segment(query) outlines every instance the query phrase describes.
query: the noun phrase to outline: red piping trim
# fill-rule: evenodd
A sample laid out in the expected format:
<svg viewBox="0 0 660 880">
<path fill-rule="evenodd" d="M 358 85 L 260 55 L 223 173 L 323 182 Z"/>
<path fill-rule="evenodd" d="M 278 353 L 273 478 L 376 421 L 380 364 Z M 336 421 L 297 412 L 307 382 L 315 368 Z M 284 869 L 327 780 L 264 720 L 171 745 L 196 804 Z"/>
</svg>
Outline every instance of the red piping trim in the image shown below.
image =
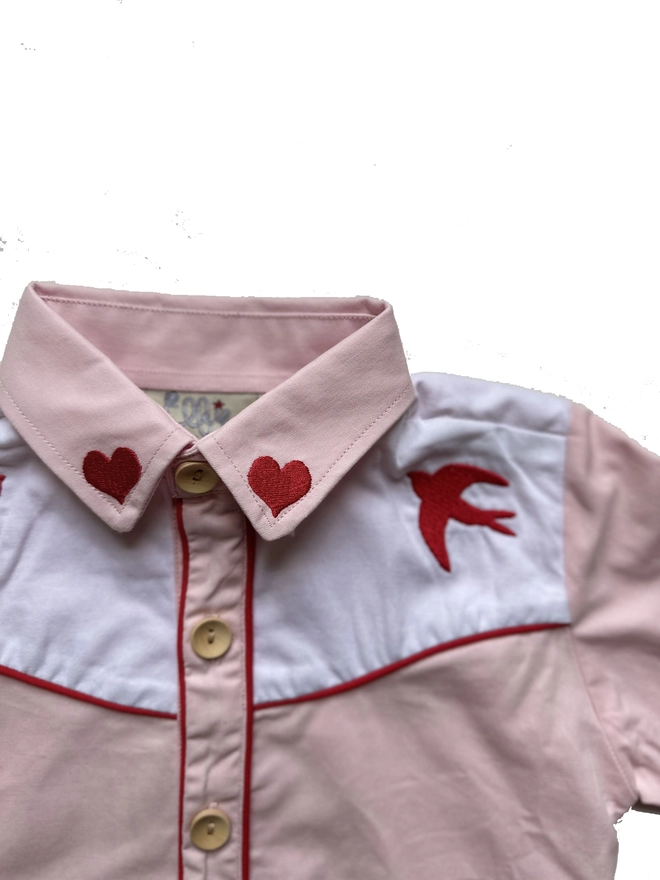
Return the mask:
<svg viewBox="0 0 660 880">
<path fill-rule="evenodd" d="M 312 693 L 285 699 L 262 702 L 254 706 L 254 710 L 267 708 L 330 696 L 362 685 L 433 654 L 454 648 L 469 643 L 481 640 L 526 632 L 542 630 L 568 626 L 567 622 L 524 625 L 494 630 L 463 637 L 425 649 L 421 651 L 349 681 L 321 690 Z"/>
<path fill-rule="evenodd" d="M 170 713 L 138 707 L 134 707 L 105 700 L 36 677 L 5 666 L 0 665 L 0 674 L 61 694 L 110 709 L 143 715 L 172 719 L 176 719 L 177 715 Z"/>
<path fill-rule="evenodd" d="M 246 687 L 246 730 L 244 780 L 243 789 L 244 795 L 243 806 L 242 839 L 242 880 L 249 880 L 250 816 L 251 771 L 252 755 L 253 731 L 253 637 L 253 586 L 255 543 L 255 531 L 250 521 L 245 517 L 247 552 L 245 594 L 245 665 Z"/>
<path fill-rule="evenodd" d="M 178 663 L 179 697 L 180 740 L 181 750 L 180 773 L 179 812 L 179 842 L 178 851 L 179 857 L 178 866 L 179 880 L 183 880 L 184 875 L 183 856 L 183 807 L 185 776 L 186 752 L 186 702 L 185 679 L 183 651 L 183 622 L 189 575 L 189 546 L 183 522 L 183 500 L 175 497 L 174 502 L 179 533 L 181 541 L 182 555 L 182 578 L 179 605 L 177 641 Z"/>
</svg>

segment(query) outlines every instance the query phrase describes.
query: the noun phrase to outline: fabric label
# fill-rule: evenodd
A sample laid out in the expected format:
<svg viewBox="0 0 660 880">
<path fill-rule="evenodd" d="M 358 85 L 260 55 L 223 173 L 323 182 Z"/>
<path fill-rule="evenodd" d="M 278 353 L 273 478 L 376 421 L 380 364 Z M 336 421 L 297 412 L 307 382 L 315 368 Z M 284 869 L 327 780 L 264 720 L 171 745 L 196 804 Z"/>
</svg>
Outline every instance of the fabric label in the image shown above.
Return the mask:
<svg viewBox="0 0 660 880">
<path fill-rule="evenodd" d="M 168 391 L 156 389 L 141 389 L 161 406 L 179 423 L 199 439 L 223 425 L 231 418 L 259 398 L 263 393 L 243 393 Z"/>
</svg>

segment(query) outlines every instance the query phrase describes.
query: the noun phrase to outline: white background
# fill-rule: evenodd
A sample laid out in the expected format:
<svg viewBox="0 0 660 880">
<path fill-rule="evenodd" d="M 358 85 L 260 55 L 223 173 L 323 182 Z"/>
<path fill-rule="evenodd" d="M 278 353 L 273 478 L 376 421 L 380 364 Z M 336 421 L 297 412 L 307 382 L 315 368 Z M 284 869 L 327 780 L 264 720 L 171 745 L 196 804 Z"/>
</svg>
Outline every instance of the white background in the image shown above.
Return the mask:
<svg viewBox="0 0 660 880">
<path fill-rule="evenodd" d="M 0 353 L 4 348 L 20 293 L 30 279 L 188 294 L 292 296 L 377 296 L 392 302 L 412 372 L 434 370 L 507 382 L 561 394 L 584 404 L 660 454 L 658 323 L 660 203 L 660 6 L 655 2 L 498 2 L 359 2 L 232 2 L 113 0 L 0 3 Z M 617 880 L 656 880 L 660 873 L 660 816 L 629 811 L 616 827 L 621 844 Z"/>
</svg>

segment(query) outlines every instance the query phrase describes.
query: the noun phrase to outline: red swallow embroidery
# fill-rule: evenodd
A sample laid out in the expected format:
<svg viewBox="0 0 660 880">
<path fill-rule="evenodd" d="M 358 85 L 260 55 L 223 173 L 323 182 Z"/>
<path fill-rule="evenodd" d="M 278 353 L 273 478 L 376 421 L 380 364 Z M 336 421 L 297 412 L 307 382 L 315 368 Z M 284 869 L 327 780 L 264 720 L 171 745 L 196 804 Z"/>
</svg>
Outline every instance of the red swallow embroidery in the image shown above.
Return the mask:
<svg viewBox="0 0 660 880">
<path fill-rule="evenodd" d="M 254 460 L 248 473 L 248 482 L 255 494 L 263 500 L 269 507 L 276 518 L 282 510 L 302 498 L 309 490 L 311 486 L 311 475 L 309 470 L 303 462 L 298 460 L 289 461 L 282 469 L 271 456 L 261 456 Z"/>
<path fill-rule="evenodd" d="M 83 473 L 87 481 L 94 487 L 118 500 L 121 505 L 130 491 L 138 482 L 143 471 L 136 453 L 129 447 L 118 447 L 113 453 L 111 459 L 98 450 L 91 451 L 86 454 L 83 464 Z"/>
<path fill-rule="evenodd" d="M 515 536 L 515 533 L 505 526 L 495 521 L 497 517 L 511 517 L 517 515 L 512 511 L 480 509 L 460 498 L 462 491 L 475 482 L 484 482 L 505 486 L 509 485 L 508 481 L 496 473 L 468 464 L 454 463 L 442 467 L 432 474 L 420 471 L 409 472 L 414 491 L 422 500 L 419 516 L 419 524 L 424 539 L 441 566 L 447 571 L 451 571 L 450 563 L 445 541 L 445 530 L 448 520 L 452 518 L 466 525 L 484 525 L 496 531 Z"/>
</svg>

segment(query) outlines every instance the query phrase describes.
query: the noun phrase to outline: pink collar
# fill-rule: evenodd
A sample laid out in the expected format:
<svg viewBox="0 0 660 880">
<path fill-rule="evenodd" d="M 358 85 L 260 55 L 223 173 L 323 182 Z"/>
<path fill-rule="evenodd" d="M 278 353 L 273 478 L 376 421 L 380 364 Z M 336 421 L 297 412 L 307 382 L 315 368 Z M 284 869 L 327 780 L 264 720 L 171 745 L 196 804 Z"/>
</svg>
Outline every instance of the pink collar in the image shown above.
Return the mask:
<svg viewBox="0 0 660 880">
<path fill-rule="evenodd" d="M 202 453 L 226 485 L 260 536 L 269 541 L 290 533 L 319 503 L 354 463 L 393 425 L 416 398 L 391 304 L 371 297 L 322 297 L 294 298 L 181 295 L 84 287 L 32 281 L 22 294 L 0 366 L 0 408 L 42 461 L 94 512 L 116 531 L 131 531 L 142 514 L 167 468 L 180 453 Z M 266 392 L 218 429 L 198 439 L 145 393 L 142 388 L 212 392 Z M 276 515 L 247 479 L 255 460 L 271 456 L 281 468 L 291 461 L 301 461 L 309 473 L 309 487 Z M 129 491 L 110 494 L 89 483 L 83 465 L 90 451 L 111 458 L 117 448 L 133 450 L 136 470 Z"/>
</svg>

